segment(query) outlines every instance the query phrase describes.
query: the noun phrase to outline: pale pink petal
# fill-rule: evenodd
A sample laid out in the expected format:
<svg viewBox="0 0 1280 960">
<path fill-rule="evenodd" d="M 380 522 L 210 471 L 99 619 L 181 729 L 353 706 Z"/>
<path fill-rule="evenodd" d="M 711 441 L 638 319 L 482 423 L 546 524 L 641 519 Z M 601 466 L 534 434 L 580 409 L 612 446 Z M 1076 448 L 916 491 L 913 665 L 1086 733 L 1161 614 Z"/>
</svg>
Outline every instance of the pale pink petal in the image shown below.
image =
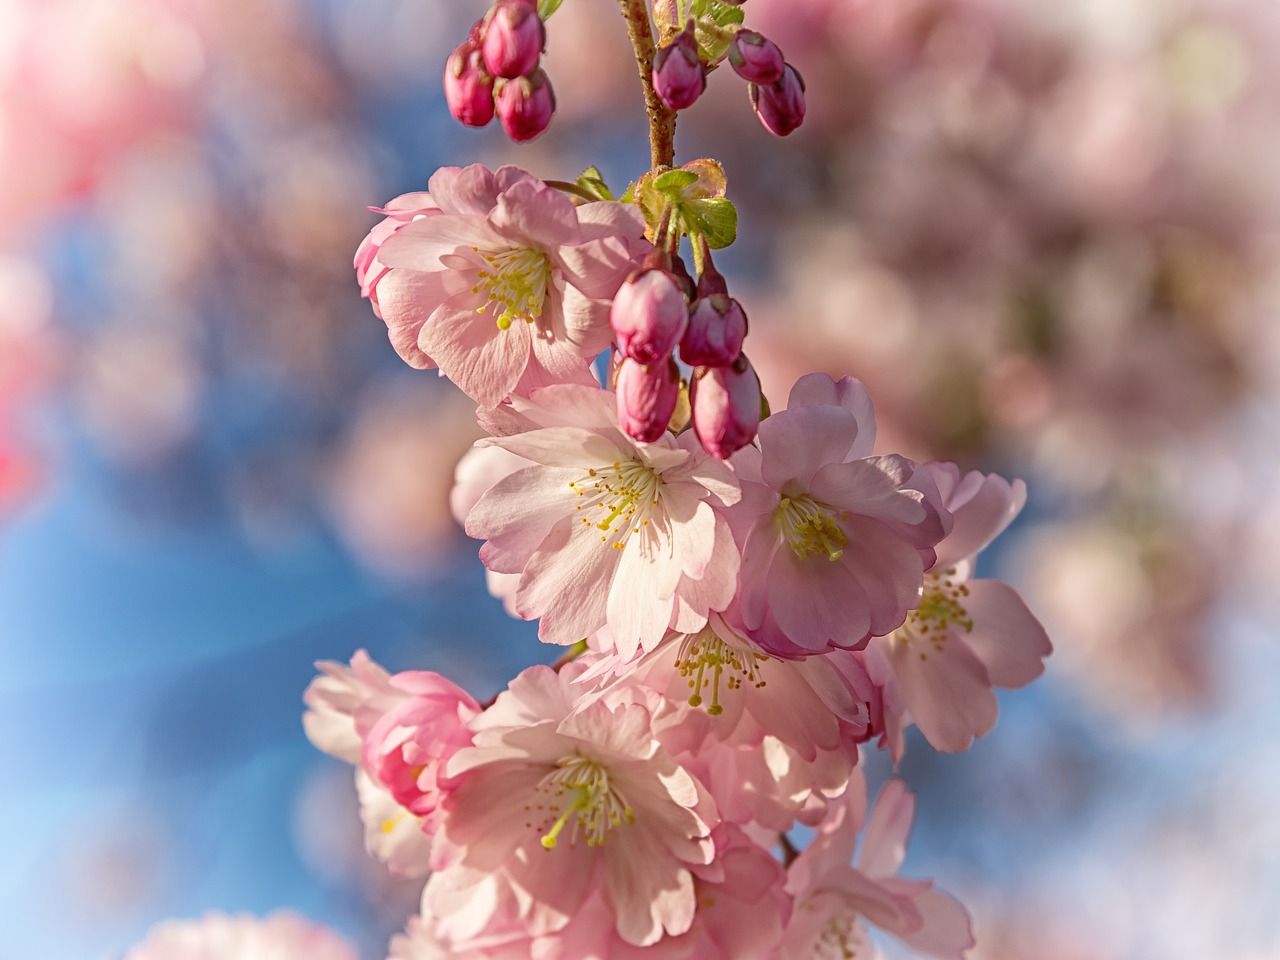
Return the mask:
<svg viewBox="0 0 1280 960">
<path fill-rule="evenodd" d="M 852 575 L 846 563 L 817 555 L 799 558 L 791 550 L 781 549 L 775 555 L 765 590 L 769 607 L 782 631 L 794 641 L 815 652 L 830 646 L 851 646 L 866 638 L 871 628 L 867 597 L 861 585 Z"/>
<path fill-rule="evenodd" d="M 951 533 L 937 546 L 938 556 L 937 565 L 944 569 L 975 555 L 987 546 L 1013 521 L 1025 504 L 1026 488 L 1022 480 L 1008 481 L 996 474 L 985 475 L 978 471 L 971 471 L 960 479 L 953 490 L 943 495 L 947 507 L 955 517 Z M 935 480 L 948 475 L 941 472 L 938 464 L 927 464 Z"/>
<path fill-rule="evenodd" d="M 1043 626 L 1030 610 L 1015 589 L 1002 581 L 985 579 L 968 582 L 969 594 L 966 604 L 975 628 L 963 638 L 986 667 L 991 683 L 1006 688 L 1023 687 L 1044 672 L 1043 659 L 1052 653 L 1052 644 Z"/>
<path fill-rule="evenodd" d="M 823 373 L 811 373 L 800 378 L 793 387 L 788 398 L 787 409 L 805 405 L 831 405 L 844 407 L 853 414 L 858 425 L 857 439 L 847 455 L 851 459 L 872 456 L 876 432 L 874 408 L 870 395 L 860 380 L 847 376 L 838 381 Z"/>
<path fill-rule="evenodd" d="M 437 170 L 428 181 L 428 193 L 442 209 L 449 213 L 462 214 L 482 217 L 487 215 L 496 202 L 500 188 L 493 173 L 480 164 L 473 164 L 463 168 L 447 167 Z"/>
<path fill-rule="evenodd" d="M 964 907 L 950 895 L 935 888 L 916 895 L 914 902 L 923 919 L 923 925 L 919 930 L 901 937 L 904 943 L 916 950 L 940 960 L 964 960 L 964 952 L 976 945 L 969 916 Z"/>
<path fill-rule="evenodd" d="M 580 238 L 576 208 L 565 194 L 535 179 L 526 179 L 512 185 L 500 195 L 488 221 L 505 236 L 521 241 L 521 245 L 536 246 L 546 250 L 577 242 Z"/>
<path fill-rule="evenodd" d="M 484 494 L 468 514 L 465 527 L 469 536 L 489 539 L 481 548 L 480 557 L 487 567 L 498 572 L 519 573 L 554 527 L 564 516 L 563 503 L 574 494 L 567 484 L 577 477 L 577 470 L 549 470 L 533 466 L 520 469 L 499 481 Z"/>
<path fill-rule="evenodd" d="M 934 748 L 947 752 L 958 752 L 967 749 L 973 738 L 989 731 L 996 721 L 997 705 L 986 669 L 960 636 L 949 636 L 940 643 L 915 637 L 904 643 L 898 635 L 878 640 L 894 671 L 894 676 L 911 716 Z"/>
<path fill-rule="evenodd" d="M 869 877 L 878 878 L 896 875 L 904 860 L 906 845 L 915 812 L 915 798 L 900 779 L 892 779 L 885 784 L 872 808 L 857 861 L 857 868 Z"/>
<path fill-rule="evenodd" d="M 815 472 L 824 464 L 844 462 L 857 435 L 858 426 L 851 413 L 843 408 L 830 406 L 802 406 L 774 414 L 760 424 L 758 438 L 764 454 L 761 466 L 762 476 L 769 486 L 784 494 L 806 491 Z"/>
</svg>

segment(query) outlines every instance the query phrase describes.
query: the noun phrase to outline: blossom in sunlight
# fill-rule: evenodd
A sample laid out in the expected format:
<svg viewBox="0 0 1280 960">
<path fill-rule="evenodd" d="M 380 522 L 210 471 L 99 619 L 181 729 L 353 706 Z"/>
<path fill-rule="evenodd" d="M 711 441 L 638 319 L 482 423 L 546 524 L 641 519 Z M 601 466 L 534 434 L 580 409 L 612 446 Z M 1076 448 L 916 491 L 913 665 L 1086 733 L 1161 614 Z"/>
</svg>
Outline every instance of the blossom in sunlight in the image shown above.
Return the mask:
<svg viewBox="0 0 1280 960">
<path fill-rule="evenodd" d="M 144 942 L 136 946 L 126 954 L 124 960 L 359 960 L 355 948 L 330 930 L 287 912 L 278 912 L 262 918 L 245 915 L 231 916 L 211 912 L 198 921 L 167 920 L 154 927 Z"/>
<path fill-rule="evenodd" d="M 365 736 L 361 760 L 365 771 L 387 789 L 400 805 L 416 816 L 423 817 L 435 810 L 441 795 L 438 782 L 443 764 L 456 751 L 471 742 L 465 724 L 480 712 L 480 707 L 470 695 L 436 673 L 425 671 L 410 671 L 395 675 L 389 682 L 398 690 L 411 694 L 383 715 Z"/>
<path fill-rule="evenodd" d="M 612 392 L 567 384 L 537 390 L 531 399 L 516 397 L 502 413 L 509 434 L 482 441 L 528 459 L 532 465 L 512 472 L 489 488 L 466 517 L 467 534 L 487 540 L 479 555 L 489 570 L 520 575 L 513 604 L 525 619 L 540 617 L 539 637 L 549 643 L 570 644 L 598 632 L 626 659 L 659 643 L 670 625 L 692 631 L 705 624 L 708 611 L 725 607 L 732 599 L 739 561 L 729 529 L 718 509 L 737 500 L 738 489 L 729 468 L 706 455 L 691 432 L 676 438 L 667 432 L 654 443 L 634 442 L 618 425 Z"/>
<path fill-rule="evenodd" d="M 1015 688 L 1025 686 L 1044 671 L 1042 660 L 1053 651 L 1047 633 L 1014 588 L 999 580 L 972 579 L 975 555 L 994 540 L 1020 512 L 1027 496 L 1024 483 L 973 470 L 962 477 L 954 463 L 932 463 L 927 465 L 955 522 L 952 531 L 937 547 L 937 561 L 925 576 L 919 605 L 893 633 L 874 639 L 867 650 L 868 669 L 885 690 L 886 736 L 896 760 L 903 754 L 903 726 L 913 720 L 936 749 L 953 752 L 966 749 L 974 737 L 983 735 L 995 724 L 997 708 L 993 687 Z"/>
<path fill-rule="evenodd" d="M 441 898 L 455 898 L 459 887 L 494 876 L 515 895 L 528 934 L 538 937 L 564 928 L 597 889 L 607 905 L 620 939 L 641 946 L 690 929 L 696 905 L 692 868 L 713 862 L 714 844 L 710 836 L 716 808 L 705 791 L 654 739 L 650 712 L 642 703 L 598 700 L 576 705 L 572 671 L 536 666 L 523 671 L 487 712 L 473 721 L 474 745 L 458 751 L 448 763 L 449 790 L 442 804 L 433 862 L 434 873 L 423 899 L 438 917 L 449 915 Z M 494 912 L 497 903 L 489 899 L 472 910 Z M 465 885 L 451 875 L 457 868 L 469 872 Z"/>
<path fill-rule="evenodd" d="M 463 168 L 443 168 L 430 178 L 428 195 L 440 212 L 403 223 L 377 246 L 376 260 L 391 271 L 376 286 L 377 304 L 398 348 L 416 331 L 416 348 L 477 403 L 493 406 L 512 393 L 526 394 L 537 386 L 564 381 L 591 382 L 590 361 L 610 343 L 609 300 L 645 248 L 643 218 L 635 206 L 602 201 L 576 206 L 563 193 L 510 165 L 491 171 L 478 164 Z"/>
<path fill-rule="evenodd" d="M 900 780 L 887 782 L 870 814 L 856 861 L 852 857 L 866 804 L 865 786 L 857 784 L 788 869 L 788 890 L 796 897 L 794 911 L 779 954 L 780 960 L 806 960 L 876 955 L 867 936 L 866 922 L 892 934 L 915 951 L 942 960 L 962 960 L 964 952 L 975 944 L 968 915 L 960 904 L 927 880 L 910 880 L 898 876 L 914 814 L 915 799 Z"/>
<path fill-rule="evenodd" d="M 900 455 L 872 456 L 874 422 L 865 389 L 850 377 L 838 382 L 823 374 L 810 374 L 795 383 L 787 409 L 766 419 L 759 426 L 759 447 L 745 447 L 731 458 L 744 488 L 742 499 L 731 515 L 743 554 L 739 601 L 745 630 L 764 650 L 783 656 L 803 656 L 838 647 L 859 648 L 872 636 L 884 634 L 899 626 L 918 599 L 921 576 L 935 562 L 934 546 L 950 528 L 950 516 L 941 505 L 933 478 L 916 463 Z"/>
</svg>

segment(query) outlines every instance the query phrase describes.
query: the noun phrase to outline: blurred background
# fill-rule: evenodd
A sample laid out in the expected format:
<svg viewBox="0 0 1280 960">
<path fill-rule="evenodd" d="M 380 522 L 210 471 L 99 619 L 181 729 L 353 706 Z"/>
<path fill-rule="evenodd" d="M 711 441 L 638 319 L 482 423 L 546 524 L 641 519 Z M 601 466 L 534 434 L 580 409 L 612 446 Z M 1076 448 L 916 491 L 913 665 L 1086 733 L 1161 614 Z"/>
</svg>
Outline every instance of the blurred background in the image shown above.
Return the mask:
<svg viewBox="0 0 1280 960">
<path fill-rule="evenodd" d="M 435 668 L 486 698 L 524 665 L 555 656 L 486 595 L 479 560 L 445 509 L 454 461 L 477 435 L 471 404 L 447 383 L 402 365 L 355 286 L 349 260 L 379 206 L 446 164 L 515 162 L 542 176 L 567 178 L 596 163 L 619 192 L 648 156 L 638 86 L 614 3 L 571 0 L 549 24 L 548 68 L 560 105 L 550 132 L 524 148 L 453 123 L 438 91 L 444 58 L 484 9 L 477 0 L 0 0 L 0 781 L 0 960 L 116 958 L 161 917 L 289 907 L 342 929 L 374 960 L 415 905 L 417 887 L 388 880 L 363 853 L 350 770 L 312 750 L 300 730 L 301 696 L 317 658 L 345 660 L 360 646 L 393 669 Z M 1271 559 L 1280 521 L 1280 4 L 1266 0 L 749 0 L 746 23 L 776 40 L 808 80 L 809 118 L 786 142 L 769 137 L 751 114 L 744 85 L 726 69 L 680 124 L 677 159 L 722 158 L 741 217 L 740 242 L 718 260 L 753 321 L 751 355 L 777 405 L 796 376 L 814 369 L 864 378 L 877 401 L 882 449 L 1026 477 L 1032 500 L 985 570 L 1016 583 L 1048 626 L 1057 646 L 1044 680 L 1003 698 L 998 728 L 963 756 L 938 756 L 916 737 L 902 771 L 922 802 L 906 873 L 935 876 L 975 912 L 981 960 L 1280 959 L 1280 583 Z"/>
</svg>

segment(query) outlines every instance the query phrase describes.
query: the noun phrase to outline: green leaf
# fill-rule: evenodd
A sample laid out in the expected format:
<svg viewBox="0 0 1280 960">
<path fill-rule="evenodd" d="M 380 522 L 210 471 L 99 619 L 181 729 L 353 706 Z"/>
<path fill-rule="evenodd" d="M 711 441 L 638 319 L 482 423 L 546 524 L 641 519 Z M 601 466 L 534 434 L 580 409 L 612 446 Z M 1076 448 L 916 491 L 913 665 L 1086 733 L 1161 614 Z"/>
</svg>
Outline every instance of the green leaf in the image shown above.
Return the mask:
<svg viewBox="0 0 1280 960">
<path fill-rule="evenodd" d="M 601 173 L 596 167 L 590 166 L 579 175 L 574 183 L 597 200 L 603 200 L 610 201 L 614 199 L 613 195 L 605 182 Z"/>
<path fill-rule="evenodd" d="M 653 189 L 676 196 L 687 187 L 691 186 L 698 181 L 698 175 L 694 172 L 678 168 L 666 171 L 658 175 L 652 182 Z"/>
<path fill-rule="evenodd" d="M 744 11 L 741 6 L 718 2 L 710 3 L 709 17 L 718 26 L 725 26 L 743 24 L 745 17 Z"/>
<path fill-rule="evenodd" d="M 564 0 L 539 0 L 537 8 L 538 16 L 544 21 L 551 17 L 559 8 Z"/>
<path fill-rule="evenodd" d="M 712 197 L 690 202 L 688 206 L 693 212 L 697 231 L 705 236 L 710 247 L 714 249 L 722 249 L 732 244 L 736 238 L 737 212 L 733 203 L 726 198 L 720 197 Z"/>
</svg>

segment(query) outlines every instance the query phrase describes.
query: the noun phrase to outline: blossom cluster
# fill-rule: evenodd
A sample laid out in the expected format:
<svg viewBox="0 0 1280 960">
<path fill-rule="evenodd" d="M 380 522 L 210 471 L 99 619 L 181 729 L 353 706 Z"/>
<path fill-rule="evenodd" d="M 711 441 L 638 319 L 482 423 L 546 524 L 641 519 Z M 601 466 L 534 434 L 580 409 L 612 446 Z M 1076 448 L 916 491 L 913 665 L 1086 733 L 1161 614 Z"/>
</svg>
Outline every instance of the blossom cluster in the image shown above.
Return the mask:
<svg viewBox="0 0 1280 960">
<path fill-rule="evenodd" d="M 616 202 L 595 176 L 566 191 L 514 167 L 440 169 L 423 192 L 395 198 L 356 254 L 357 277 L 402 357 L 419 368 L 437 367 L 476 402 L 485 437 L 460 462 L 451 504 L 489 571 L 490 589 L 516 617 L 538 620 L 540 640 L 569 648 L 556 667 L 529 667 L 487 704 L 429 670 L 390 674 L 359 651 L 348 665 L 326 663 L 306 694 L 306 731 L 316 746 L 356 767 L 368 848 L 398 874 L 425 877 L 421 914 L 391 946 L 391 957 L 784 958 L 864 955 L 874 925 L 928 956 L 958 958 L 974 942 L 966 912 L 930 882 L 897 877 L 915 801 L 900 780 L 885 785 L 870 812 L 859 757 L 874 742 L 901 759 L 912 723 L 937 750 L 961 751 L 995 723 L 995 687 L 1021 687 L 1039 674 L 1050 643 L 1012 586 L 975 577 L 975 558 L 1022 510 L 1025 485 L 996 475 L 876 453 L 873 402 L 860 381 L 813 372 L 795 382 L 784 408 L 770 414 L 742 349 L 747 318 L 711 262 L 711 245 L 688 208 L 687 177 L 636 186 Z M 681 231 L 694 242 L 696 281 L 678 253 Z M 816 837 L 800 852 L 787 833 L 802 824 Z M 592 365 L 605 349 L 613 355 L 603 387 Z"/>
</svg>

